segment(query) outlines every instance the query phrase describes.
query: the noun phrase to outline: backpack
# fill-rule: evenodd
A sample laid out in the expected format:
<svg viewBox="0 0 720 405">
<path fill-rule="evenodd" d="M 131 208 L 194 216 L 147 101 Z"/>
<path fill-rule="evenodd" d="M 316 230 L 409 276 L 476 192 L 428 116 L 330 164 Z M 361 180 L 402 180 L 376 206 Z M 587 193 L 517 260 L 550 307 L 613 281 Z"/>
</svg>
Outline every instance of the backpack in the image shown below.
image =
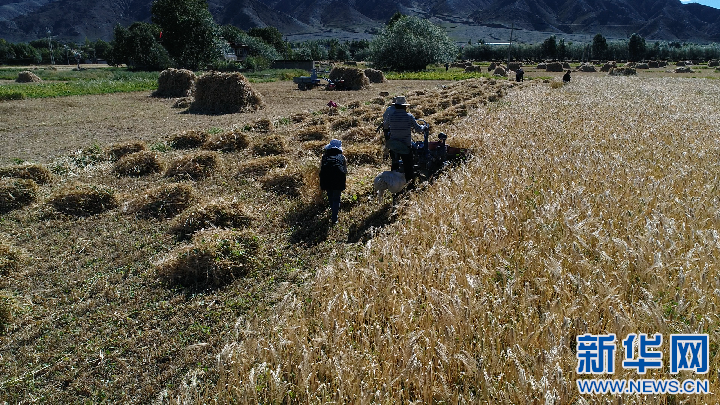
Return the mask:
<svg viewBox="0 0 720 405">
<path fill-rule="evenodd" d="M 335 154 L 325 154 L 322 158 L 320 170 L 320 188 L 323 190 L 344 190 L 346 187 L 346 180 L 347 170 L 345 157 L 340 153 Z"/>
</svg>

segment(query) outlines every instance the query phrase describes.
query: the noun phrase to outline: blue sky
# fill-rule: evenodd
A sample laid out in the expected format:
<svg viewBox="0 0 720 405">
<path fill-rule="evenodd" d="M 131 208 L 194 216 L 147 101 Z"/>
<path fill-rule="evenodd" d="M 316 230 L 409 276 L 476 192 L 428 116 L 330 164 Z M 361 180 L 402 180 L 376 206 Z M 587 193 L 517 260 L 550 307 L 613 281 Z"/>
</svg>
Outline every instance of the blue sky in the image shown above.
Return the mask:
<svg viewBox="0 0 720 405">
<path fill-rule="evenodd" d="M 686 3 L 697 3 L 709 6 L 720 9 L 720 0 L 681 0 L 681 2 Z"/>
</svg>

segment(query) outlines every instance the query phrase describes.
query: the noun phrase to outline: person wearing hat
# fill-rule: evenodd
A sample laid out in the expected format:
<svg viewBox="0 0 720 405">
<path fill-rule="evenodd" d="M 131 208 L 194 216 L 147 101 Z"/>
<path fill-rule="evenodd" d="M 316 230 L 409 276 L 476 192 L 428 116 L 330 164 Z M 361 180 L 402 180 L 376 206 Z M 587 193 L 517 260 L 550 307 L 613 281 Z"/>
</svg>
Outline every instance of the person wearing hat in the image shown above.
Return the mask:
<svg viewBox="0 0 720 405">
<path fill-rule="evenodd" d="M 329 144 L 324 147 L 324 152 L 321 160 L 320 175 L 320 189 L 326 191 L 332 214 L 331 219 L 333 224 L 337 223 L 340 204 L 341 193 L 346 187 L 347 163 L 343 154 L 341 141 L 337 139 L 332 139 Z"/>
<path fill-rule="evenodd" d="M 410 182 L 414 177 L 412 149 L 412 130 L 414 129 L 419 132 L 424 128 L 418 124 L 412 114 L 406 111 L 409 104 L 404 96 L 399 96 L 394 98 L 393 103 L 384 114 L 383 129 L 390 134 L 386 137 L 386 145 L 390 152 L 392 160 L 391 170 L 395 171 L 399 171 L 399 160 L 402 159 L 405 171 L 406 180 Z"/>
</svg>

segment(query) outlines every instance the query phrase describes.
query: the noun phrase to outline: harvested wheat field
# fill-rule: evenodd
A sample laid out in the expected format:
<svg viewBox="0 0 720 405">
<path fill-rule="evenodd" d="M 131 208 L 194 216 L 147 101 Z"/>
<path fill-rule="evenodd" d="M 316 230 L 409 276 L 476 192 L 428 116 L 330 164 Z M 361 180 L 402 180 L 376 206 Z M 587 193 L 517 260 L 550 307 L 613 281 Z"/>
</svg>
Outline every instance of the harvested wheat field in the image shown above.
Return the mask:
<svg viewBox="0 0 720 405">
<path fill-rule="evenodd" d="M 18 119 L 2 124 L 2 173 L 17 173 L 6 153 L 50 168 L 51 180 L 34 186 L 34 197 L 22 205 L 9 204 L 0 222 L 0 398 L 6 402 L 89 403 L 555 403 L 716 403 L 717 395 L 595 396 L 578 394 L 578 368 L 576 336 L 586 334 L 617 334 L 616 373 L 610 379 L 708 379 L 711 392 L 720 390 L 717 372 L 719 266 L 718 134 L 719 82 L 697 79 L 580 76 L 559 89 L 549 83 L 478 79 L 456 83 L 390 82 L 358 92 L 272 92 L 259 86 L 267 108 L 259 112 L 210 116 L 183 113 L 171 108 L 173 102 L 138 94 L 74 98 L 78 106 L 63 125 L 61 108 L 52 99 L 45 118 L 53 130 Z M 432 133 L 446 132 L 449 145 L 469 148 L 471 158 L 393 202 L 372 200 L 372 178 L 390 165 L 374 130 L 393 94 L 405 94 L 414 112 L 432 125 Z M 709 374 L 669 374 L 668 365 L 643 375 L 621 368 L 622 339 L 630 333 L 709 334 Z M 321 148 L 330 138 L 344 139 L 350 169 L 338 226 L 329 226 L 329 212 L 318 188 L 317 173 Z M 144 141 L 157 159 L 159 170 L 131 176 L 117 174 L 111 157 L 118 144 Z M 168 141 L 191 129 L 207 140 L 232 132 L 244 140 L 229 150 L 207 152 L 203 144 L 175 149 Z M 113 199 L 79 215 L 57 203 L 68 189 L 84 201 L 97 194 Z M 0 104 L 0 108 L 33 117 L 40 103 L 21 101 Z M 113 108 L 114 119 L 81 107 L 87 102 L 135 109 Z M 324 107 L 329 94 L 342 107 L 331 112 Z M 174 173 L 191 163 L 201 176 Z M 390 95 L 378 99 L 378 90 L 387 84 Z M 96 119 L 77 131 L 82 118 Z"/>
</svg>

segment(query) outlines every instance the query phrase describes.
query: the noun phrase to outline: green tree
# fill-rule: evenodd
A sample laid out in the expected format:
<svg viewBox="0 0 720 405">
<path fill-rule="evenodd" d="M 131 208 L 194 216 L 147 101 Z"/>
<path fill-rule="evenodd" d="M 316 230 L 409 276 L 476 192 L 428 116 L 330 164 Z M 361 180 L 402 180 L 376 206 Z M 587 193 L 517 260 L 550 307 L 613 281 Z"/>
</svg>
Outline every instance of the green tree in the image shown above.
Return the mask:
<svg viewBox="0 0 720 405">
<path fill-rule="evenodd" d="M 220 28 L 220 34 L 223 39 L 228 42 L 248 46 L 248 55 L 254 57 L 261 57 L 269 61 L 278 60 L 280 56 L 274 47 L 264 41 L 260 38 L 251 36 L 233 25 L 225 25 Z"/>
<path fill-rule="evenodd" d="M 645 56 L 646 50 L 646 46 L 645 39 L 639 35 L 635 33 L 633 33 L 628 43 L 628 57 L 629 61 L 637 62 L 643 60 Z"/>
<path fill-rule="evenodd" d="M 252 37 L 258 38 L 262 40 L 266 43 L 274 47 L 278 53 L 283 54 L 287 52 L 288 48 L 287 43 L 283 40 L 283 36 L 277 28 L 270 26 L 259 28 L 253 28 L 248 31 L 248 35 Z"/>
<path fill-rule="evenodd" d="M 4 38 L 0 38 L 0 64 L 8 64 L 15 59 L 15 54 L 11 43 L 7 42 Z"/>
<path fill-rule="evenodd" d="M 401 18 L 391 25 L 384 27 L 380 33 L 370 42 L 370 60 L 379 68 L 398 71 L 418 71 L 426 68 L 427 64 L 451 62 L 457 54 L 457 48 L 442 29 L 427 20 L 412 16 Z"/>
<path fill-rule="evenodd" d="M 556 37 L 553 35 L 546 39 L 541 46 L 541 57 L 548 59 L 556 59 L 557 55 L 557 44 Z"/>
<path fill-rule="evenodd" d="M 400 20 L 407 17 L 407 16 L 398 11 L 393 14 L 393 15 L 390 19 L 386 24 L 387 27 L 391 26 Z"/>
<path fill-rule="evenodd" d="M 141 70 L 163 70 L 173 65 L 173 61 L 167 51 L 158 41 L 160 34 L 160 28 L 153 24 L 138 22 L 132 24 L 128 29 L 118 24 L 114 30 L 114 38 L 111 44 L 112 50 L 108 58 L 108 62 L 113 65 L 125 64 L 132 69 Z"/>
<path fill-rule="evenodd" d="M 161 27 L 162 37 L 160 41 L 178 66 L 195 70 L 199 69 L 221 57 L 222 49 L 220 42 L 220 30 L 209 11 L 207 0 L 155 0 L 151 5 L 152 22 Z"/>
<path fill-rule="evenodd" d="M 607 39 L 601 34 L 599 33 L 594 36 L 592 44 L 592 58 L 597 59 L 607 59 L 608 48 Z"/>
</svg>

